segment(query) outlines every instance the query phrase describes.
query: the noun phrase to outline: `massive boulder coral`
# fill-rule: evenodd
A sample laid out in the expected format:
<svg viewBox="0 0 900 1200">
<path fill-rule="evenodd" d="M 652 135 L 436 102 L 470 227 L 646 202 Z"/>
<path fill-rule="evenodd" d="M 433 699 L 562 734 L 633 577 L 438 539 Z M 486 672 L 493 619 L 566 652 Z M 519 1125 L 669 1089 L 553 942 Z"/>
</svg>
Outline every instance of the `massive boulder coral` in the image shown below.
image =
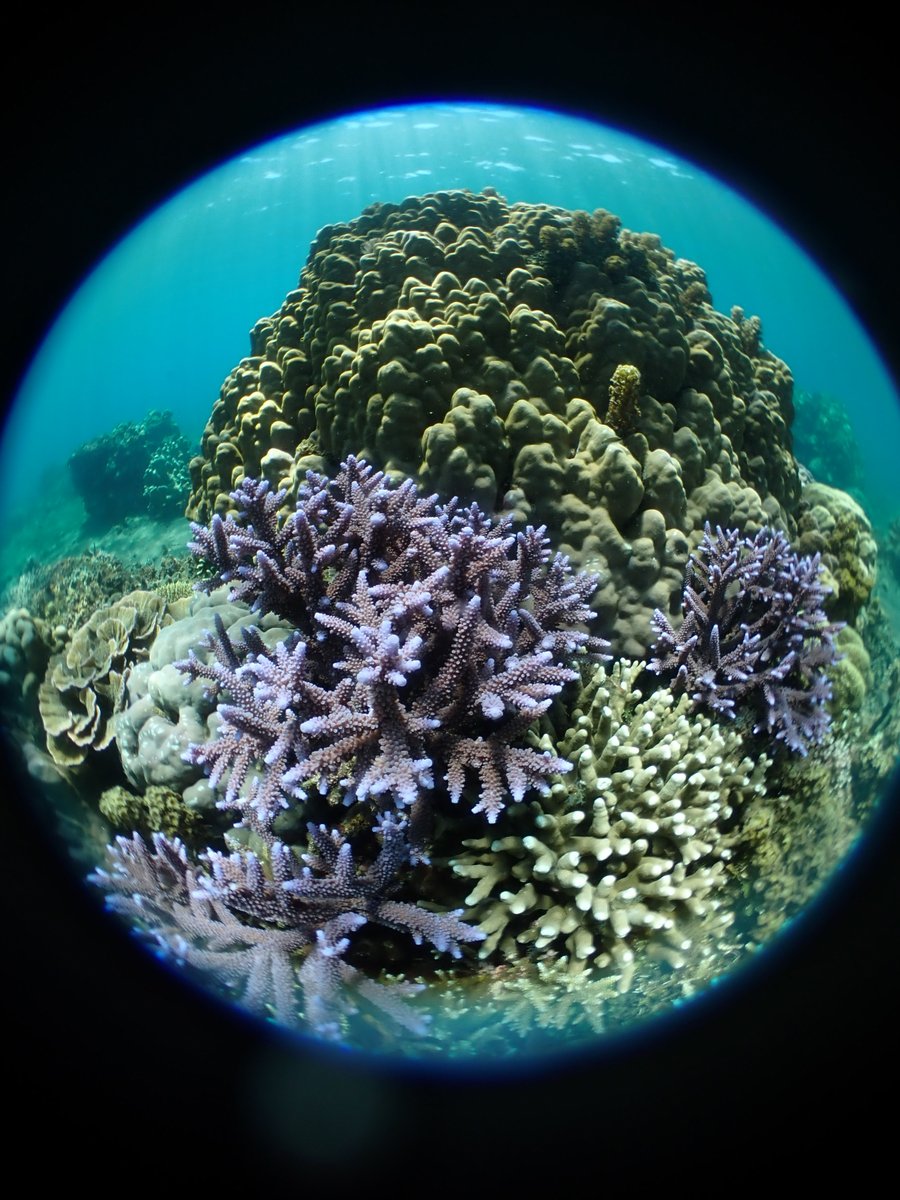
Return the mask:
<svg viewBox="0 0 900 1200">
<path fill-rule="evenodd" d="M 630 984 L 638 944 L 645 943 L 649 954 L 677 968 L 691 955 L 694 940 L 709 948 L 733 917 L 721 901 L 726 865 L 731 857 L 740 816 L 751 800 L 763 794 L 770 760 L 764 753 L 749 758 L 740 732 L 692 712 L 689 700 L 661 687 L 644 699 L 636 686 L 644 664 L 620 660 L 613 668 L 598 667 L 583 689 L 569 729 L 557 749 L 575 764 L 572 776 L 552 788 L 549 795 L 512 809 L 494 837 L 473 838 L 451 862 L 456 874 L 475 883 L 467 898 L 468 915 L 487 935 L 479 953 L 512 959 L 537 953 L 565 955 L 571 962 L 618 972 L 623 989 Z"/>
<path fill-rule="evenodd" d="M 686 555 L 706 520 L 752 532 L 767 524 L 792 529 L 800 485 L 790 445 L 792 379 L 787 366 L 761 345 L 758 319 L 714 311 L 701 269 L 664 248 L 656 235 L 629 233 L 610 212 L 574 212 L 541 204 L 510 203 L 489 191 L 447 191 L 367 208 L 357 219 L 320 230 L 299 282 L 277 314 L 259 321 L 251 333 L 251 352 L 226 379 L 191 467 L 190 516 L 202 521 L 234 509 L 230 494 L 245 477 L 263 477 L 293 500 L 308 468 L 330 471 L 350 453 L 432 489 L 546 526 L 556 546 L 609 580 L 596 605 L 619 653 L 645 654 L 653 609 L 676 613 Z"/>
</svg>

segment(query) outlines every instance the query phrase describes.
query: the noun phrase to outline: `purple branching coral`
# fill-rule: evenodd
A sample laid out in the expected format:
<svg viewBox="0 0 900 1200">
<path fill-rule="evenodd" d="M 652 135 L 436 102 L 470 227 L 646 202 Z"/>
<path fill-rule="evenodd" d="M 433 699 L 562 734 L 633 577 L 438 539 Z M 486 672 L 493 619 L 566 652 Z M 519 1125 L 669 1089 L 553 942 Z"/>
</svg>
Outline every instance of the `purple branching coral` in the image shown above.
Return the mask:
<svg viewBox="0 0 900 1200">
<path fill-rule="evenodd" d="M 369 921 L 409 934 L 417 944 L 427 941 L 438 950 L 460 956 L 459 941 L 479 940 L 480 934 L 459 920 L 459 912 L 437 914 L 390 897 L 398 872 L 408 856 L 402 823 L 384 821 L 380 829 L 381 847 L 372 865 L 357 869 L 350 845 L 339 832 L 310 824 L 311 853 L 303 853 L 272 838 L 261 839 L 262 853 L 205 851 L 198 866 L 192 863 L 181 841 L 156 832 L 151 850 L 137 832 L 132 838 L 119 837 L 110 851 L 110 871 L 99 869 L 90 879 L 107 892 L 108 906 L 142 928 L 159 956 L 212 974 L 253 1010 L 271 1010 L 284 1025 L 297 1021 L 296 984 L 301 986 L 307 1023 L 321 1036 L 338 1037 L 338 1017 L 356 1011 L 349 998 L 354 990 L 412 1032 L 424 1033 L 425 1021 L 403 999 L 419 990 L 418 985 L 377 983 L 343 959 L 351 934 Z M 306 950 L 299 966 L 297 951 Z"/>
<path fill-rule="evenodd" d="M 765 731 L 803 756 L 811 743 L 821 742 L 831 722 L 827 704 L 832 694 L 826 670 L 838 659 L 834 639 L 841 625 L 829 624 L 822 605 L 828 591 L 821 582 L 819 555 L 799 558 L 782 532 L 763 528 L 751 539 L 734 530 L 717 529 L 714 537 L 708 524 L 703 539 L 688 564 L 682 603 L 683 621 L 677 632 L 663 613 L 657 610 L 652 620 L 658 636 L 649 668 L 658 673 L 674 672 L 673 691 L 690 693 L 694 703 L 735 718 L 740 704 L 754 704 L 759 716 L 753 732 Z"/>
<path fill-rule="evenodd" d="M 136 834 L 109 847 L 110 866 L 91 878 L 108 893 L 108 905 L 129 918 L 165 957 L 211 972 L 246 1004 L 294 1024 L 299 990 L 305 1022 L 321 1036 L 337 1037 L 358 996 L 379 1007 L 404 1029 L 422 1032 L 424 1019 L 405 1001 L 417 985 L 380 982 L 353 964 L 351 937 L 363 926 L 392 930 L 455 958 L 485 934 L 460 920 L 461 910 L 438 912 L 398 897 L 416 864 L 424 862 L 436 794 L 458 801 L 472 778 L 479 789 L 473 810 L 493 822 L 508 800 L 520 801 L 530 787 L 546 793 L 552 776 L 570 769 L 569 762 L 526 743 L 532 726 L 567 683 L 580 679 L 575 664 L 603 658 L 607 643 L 587 631 L 595 577 L 572 572 L 564 555 L 551 556 L 543 528 L 514 533 L 509 518 L 492 521 L 478 508 L 420 498 L 410 482 L 392 488 L 383 474 L 350 457 L 333 481 L 310 472 L 294 513 L 282 522 L 276 514 L 285 496 L 249 479 L 233 495 L 240 516 L 194 527 L 193 549 L 219 572 L 206 589 L 228 582 L 233 597 L 292 622 L 296 631 L 271 650 L 252 626 L 233 644 L 220 619 L 206 637 L 214 655 L 204 664 L 194 653 L 176 665 L 188 681 L 203 679 L 218 702 L 218 728 L 212 740 L 191 746 L 186 756 L 207 771 L 221 808 L 235 812 L 238 822 L 226 838 L 230 852 L 208 849 L 193 863 L 183 844 L 155 833 L 151 848 Z M 308 845 L 289 845 L 275 824 L 285 808 L 307 817 Z M 350 811 L 340 829 L 308 819 L 315 811 L 333 815 L 336 793 Z"/>
<path fill-rule="evenodd" d="M 216 564 L 219 581 L 233 583 L 232 597 L 291 620 L 299 634 L 272 654 L 249 629 L 239 650 L 220 629 L 212 640 L 218 661 L 206 666 L 194 656 L 178 665 L 190 679 L 206 678 L 225 695 L 217 739 L 191 751 L 217 785 L 228 771 L 224 804 L 235 805 L 252 763 L 264 762 L 267 770 L 251 784 L 253 804 L 268 816 L 276 806 L 305 798 L 312 782 L 323 792 L 340 785 L 347 801 L 370 801 L 379 808 L 410 807 L 413 845 L 421 845 L 436 781 L 442 778 L 454 803 L 460 799 L 468 777 L 477 779 L 480 794 L 473 810 L 493 822 L 508 800 L 520 801 L 529 788 L 545 790 L 551 777 L 570 768 L 563 759 L 518 743 L 566 684 L 578 680 L 577 659 L 601 659 L 608 643 L 586 631 L 596 577 L 572 572 L 564 555 L 551 556 L 543 528 L 513 533 L 509 517 L 493 522 L 475 505 L 464 508 L 419 497 L 410 481 L 392 489 L 383 475 L 351 457 L 332 481 L 310 472 L 294 513 L 279 525 L 276 515 L 284 494 L 272 494 L 265 482 L 246 481 L 233 497 L 242 510 L 238 519 L 214 517 L 209 530 L 194 525 L 193 550 Z"/>
</svg>

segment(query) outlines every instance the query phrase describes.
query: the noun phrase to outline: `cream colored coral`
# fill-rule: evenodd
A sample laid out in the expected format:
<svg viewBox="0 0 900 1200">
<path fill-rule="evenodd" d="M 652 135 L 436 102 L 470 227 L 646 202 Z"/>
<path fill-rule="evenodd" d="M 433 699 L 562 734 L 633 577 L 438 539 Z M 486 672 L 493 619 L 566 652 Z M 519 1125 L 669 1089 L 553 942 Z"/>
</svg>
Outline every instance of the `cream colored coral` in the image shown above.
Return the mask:
<svg viewBox="0 0 900 1200">
<path fill-rule="evenodd" d="M 638 947 L 678 968 L 689 956 L 695 926 L 725 928 L 732 916 L 721 904 L 721 887 L 738 814 L 751 798 L 762 793 L 770 760 L 765 754 L 747 756 L 740 732 L 692 712 L 689 700 L 662 687 L 643 700 L 636 684 L 644 664 L 621 660 L 609 672 L 601 666 L 583 690 L 571 727 L 556 750 L 574 764 L 572 773 L 556 782 L 549 796 L 512 810 L 500 837 L 475 839 L 451 863 L 456 874 L 475 882 L 467 898 L 469 914 L 488 935 L 480 951 L 486 958 L 498 950 L 511 957 L 552 952 L 621 972 L 620 987 L 628 988 Z"/>
</svg>

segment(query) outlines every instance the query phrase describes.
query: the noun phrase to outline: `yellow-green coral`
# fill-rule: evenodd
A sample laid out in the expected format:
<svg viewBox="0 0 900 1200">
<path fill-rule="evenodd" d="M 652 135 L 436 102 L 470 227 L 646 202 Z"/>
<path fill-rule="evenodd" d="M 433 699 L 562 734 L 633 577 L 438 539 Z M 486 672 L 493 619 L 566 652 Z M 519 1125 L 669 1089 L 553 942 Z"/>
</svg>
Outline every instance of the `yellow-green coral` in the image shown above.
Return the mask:
<svg viewBox="0 0 900 1200">
<path fill-rule="evenodd" d="M 749 323 L 716 312 L 706 301 L 704 272 L 662 245 L 657 235 L 624 231 L 616 217 L 599 209 L 592 215 L 542 204 L 508 203 L 494 192 L 445 191 L 367 208 L 358 218 L 320 231 L 297 287 L 277 313 L 258 322 L 251 335 L 251 352 L 226 379 L 193 463 L 190 515 L 202 521 L 232 508 L 229 493 L 243 476 L 263 476 L 293 499 L 309 468 L 331 471 L 349 452 L 414 481 L 424 490 L 513 513 L 524 522 L 545 524 L 556 546 L 609 581 L 602 614 L 615 650 L 634 656 L 647 654 L 653 608 L 677 610 L 689 538 L 708 521 L 753 532 L 767 523 L 791 529 L 801 485 L 789 446 L 792 380 L 788 367 L 747 334 Z M 658 516 L 664 525 L 650 555 L 645 545 L 632 566 L 631 545 Z"/>
<path fill-rule="evenodd" d="M 620 364 L 614 371 L 610 382 L 609 393 L 609 402 L 605 422 L 622 438 L 636 430 L 641 414 L 639 401 L 641 376 L 637 368 L 628 364 Z"/>
<path fill-rule="evenodd" d="M 869 601 L 876 578 L 877 546 L 868 517 L 860 506 L 849 494 L 822 483 L 812 482 L 804 485 L 798 523 L 798 537 L 795 542 L 798 552 L 804 554 L 820 553 L 825 569 L 825 581 L 833 590 L 826 602 L 826 610 L 832 618 L 856 623 L 862 610 Z"/>
<path fill-rule="evenodd" d="M 136 831 L 144 833 L 162 832 L 169 837 L 189 837 L 199 825 L 200 818 L 185 805 L 180 794 L 164 786 L 150 785 L 143 794 L 137 795 L 120 786 L 109 788 L 102 793 L 99 803 L 100 812 L 115 829 L 128 833 Z"/>
</svg>

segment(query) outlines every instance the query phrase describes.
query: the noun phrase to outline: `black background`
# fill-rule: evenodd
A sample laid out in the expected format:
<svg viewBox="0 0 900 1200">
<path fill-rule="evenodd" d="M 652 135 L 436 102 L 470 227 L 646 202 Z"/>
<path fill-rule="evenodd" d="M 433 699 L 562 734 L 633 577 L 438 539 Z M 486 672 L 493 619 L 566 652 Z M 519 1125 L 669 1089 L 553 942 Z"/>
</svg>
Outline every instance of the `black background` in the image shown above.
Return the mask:
<svg viewBox="0 0 900 1200">
<path fill-rule="evenodd" d="M 3 843 L 5 1091 L 16 1115 L 4 1132 L 32 1178 L 175 1190 L 182 1180 L 249 1180 L 263 1186 L 287 1174 L 301 1190 L 322 1178 L 339 1194 L 352 1178 L 404 1194 L 476 1187 L 487 1171 L 512 1189 L 546 1168 L 554 1191 L 622 1184 L 667 1192 L 781 1178 L 780 1156 L 809 1179 L 818 1167 L 854 1166 L 855 1180 L 888 1149 L 881 1130 L 897 1100 L 878 1097 L 879 1084 L 896 1087 L 898 813 L 889 812 L 785 953 L 656 1037 L 537 1073 L 507 1078 L 411 1073 L 298 1048 L 219 1010 L 172 981 L 98 916 L 91 898 L 51 857 L 11 774 L 4 789 Z M 557 5 L 530 17 L 514 6 L 430 8 L 393 4 L 306 14 L 259 4 L 218 20 L 153 9 L 123 17 L 24 15 L 29 34 L 10 38 L 3 81 L 5 118 L 3 382 L 10 395 L 48 323 L 84 274 L 121 234 L 178 187 L 239 150 L 306 122 L 390 101 L 465 98 L 552 104 L 652 137 L 724 176 L 781 219 L 831 272 L 897 372 L 895 329 L 897 264 L 894 64 L 884 33 L 861 20 L 809 28 L 750 7 L 658 13 L 647 7 L 578 17 Z M 18 1148 L 28 1133 L 38 1150 Z"/>
</svg>

